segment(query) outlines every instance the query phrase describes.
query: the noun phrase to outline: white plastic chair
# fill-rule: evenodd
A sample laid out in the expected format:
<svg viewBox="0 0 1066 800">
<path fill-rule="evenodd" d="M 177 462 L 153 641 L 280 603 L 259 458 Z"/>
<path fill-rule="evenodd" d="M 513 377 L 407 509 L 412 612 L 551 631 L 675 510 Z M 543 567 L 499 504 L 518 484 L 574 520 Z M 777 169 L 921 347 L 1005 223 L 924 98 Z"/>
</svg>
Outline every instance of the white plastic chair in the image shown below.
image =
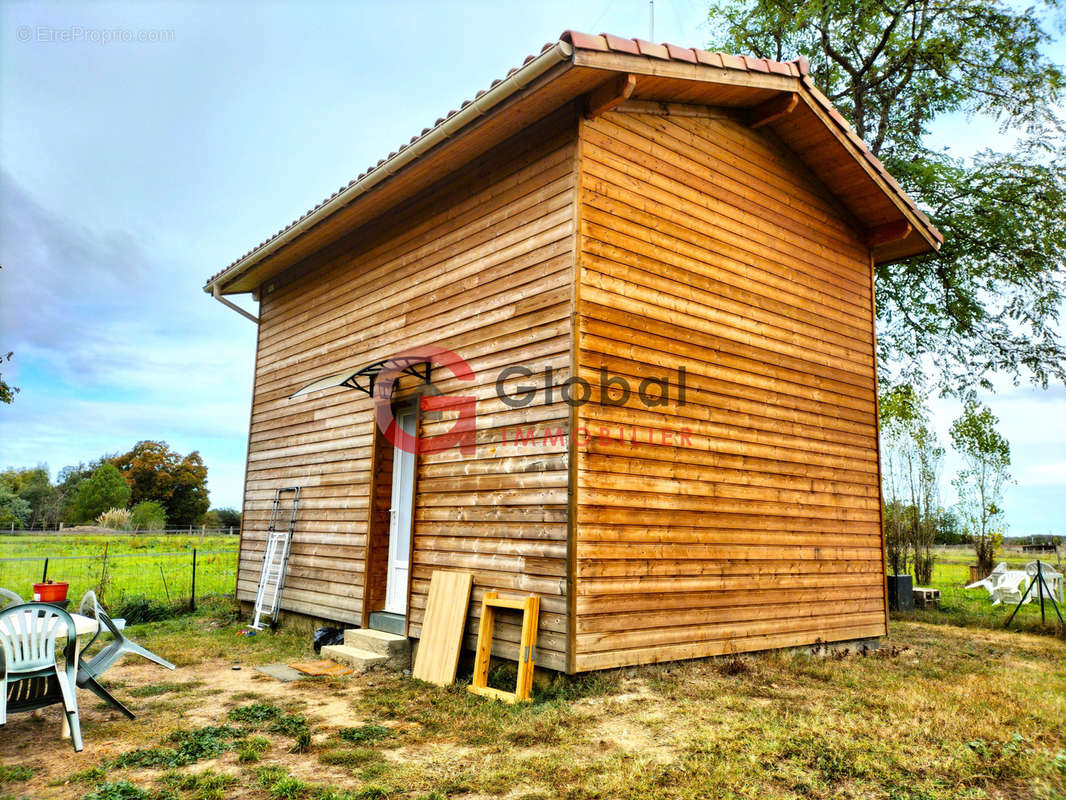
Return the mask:
<svg viewBox="0 0 1066 800">
<path fill-rule="evenodd" d="M 1002 573 L 995 588 L 992 592 L 993 606 L 1003 603 L 1017 603 L 1022 600 L 1030 579 L 1024 570 L 1008 570 Z M 1026 604 L 1033 601 L 1031 596 L 1025 598 Z"/>
<path fill-rule="evenodd" d="M 13 592 L 4 588 L 0 588 L 0 610 L 11 605 L 20 605 L 24 603 L 24 601 L 20 596 Z"/>
<path fill-rule="evenodd" d="M 1064 576 L 1049 564 L 1045 562 L 1040 562 L 1040 572 L 1047 590 L 1058 603 L 1064 603 Z M 1037 560 L 1026 565 L 1025 571 L 1028 577 L 1035 580 L 1037 575 Z M 1034 598 L 1039 598 L 1040 587 L 1034 585 L 1029 595 Z"/>
<path fill-rule="evenodd" d="M 83 750 L 75 692 L 75 663 L 77 644 L 76 628 L 70 615 L 62 609 L 46 603 L 35 602 L 5 607 L 0 612 L 0 725 L 5 724 L 7 712 L 32 710 L 59 703 L 63 705 L 75 751 Z M 57 639 L 64 636 L 66 641 L 63 651 L 65 662 L 63 668 L 58 665 L 55 650 Z"/>
<path fill-rule="evenodd" d="M 1002 585 L 996 588 L 993 593 L 993 601 L 992 605 L 996 606 L 1001 604 L 1012 605 L 1019 603 L 1022 599 L 1023 595 L 1023 591 L 1014 586 Z M 1026 597 L 1026 603 L 1032 602 L 1032 597 Z"/>
<path fill-rule="evenodd" d="M 995 596 L 995 590 L 1000 585 L 1003 578 L 1007 572 L 1007 567 L 1006 562 L 1000 562 L 986 578 L 967 585 L 964 589 L 974 589 L 979 587 L 983 587 L 988 591 L 990 595 Z"/>
</svg>

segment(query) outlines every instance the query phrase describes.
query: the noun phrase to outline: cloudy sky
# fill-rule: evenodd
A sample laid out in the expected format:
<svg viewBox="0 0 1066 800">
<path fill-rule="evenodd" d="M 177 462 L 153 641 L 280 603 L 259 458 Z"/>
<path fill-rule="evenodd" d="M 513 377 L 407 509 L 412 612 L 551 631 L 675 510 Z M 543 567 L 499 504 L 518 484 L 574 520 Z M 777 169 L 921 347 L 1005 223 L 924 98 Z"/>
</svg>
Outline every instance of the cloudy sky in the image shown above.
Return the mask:
<svg viewBox="0 0 1066 800">
<path fill-rule="evenodd" d="M 243 478 L 255 326 L 202 293 L 205 279 L 506 71 L 566 28 L 648 37 L 648 3 L 644 0 L 543 0 L 539 2 L 227 3 L 0 3 L 0 351 L 15 350 L 15 362 L 3 369 L 23 389 L 12 406 L 0 407 L 0 467 L 47 463 L 52 470 L 127 448 L 140 438 L 164 439 L 181 452 L 200 450 L 209 466 L 212 505 L 240 507 Z M 1066 531 L 1066 391 L 1006 387 L 988 399 L 1013 447 L 1017 484 L 1009 488 L 1006 505 L 1013 533 Z M 710 43 L 701 1 L 657 0 L 654 39 L 701 46 Z M 993 125 L 956 118 L 937 128 L 937 140 L 960 154 L 1002 141 Z M 957 407 L 938 401 L 935 418 L 943 440 Z M 1066 49 L 1059 41 L 1051 56 L 1066 63 Z M 945 478 L 944 500 L 954 500 Z"/>
</svg>

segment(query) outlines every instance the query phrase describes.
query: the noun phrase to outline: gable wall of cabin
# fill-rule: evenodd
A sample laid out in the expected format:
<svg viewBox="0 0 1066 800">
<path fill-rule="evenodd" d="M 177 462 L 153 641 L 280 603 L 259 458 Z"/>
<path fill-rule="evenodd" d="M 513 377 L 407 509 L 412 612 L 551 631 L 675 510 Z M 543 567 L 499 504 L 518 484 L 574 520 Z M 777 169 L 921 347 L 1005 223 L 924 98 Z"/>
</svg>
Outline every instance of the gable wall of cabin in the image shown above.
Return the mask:
<svg viewBox="0 0 1066 800">
<path fill-rule="evenodd" d="M 477 396 L 477 454 L 464 457 L 456 447 L 420 455 L 417 468 L 409 633 L 418 637 L 432 570 L 453 569 L 473 572 L 475 587 L 465 646 L 474 647 L 481 596 L 486 589 L 540 594 L 539 664 L 563 670 L 568 633 L 566 595 L 569 463 L 565 438 L 535 447 L 513 443 L 517 427 L 569 431 L 570 409 L 559 401 L 512 409 L 497 400 L 494 384 L 500 368 L 519 362 L 541 374 L 545 366 L 554 367 L 556 384 L 568 379 L 571 365 L 576 113 L 567 107 L 527 129 L 415 199 L 321 253 L 317 259 L 262 292 L 238 590 L 239 600 L 254 601 L 274 488 L 295 485 L 303 487 L 282 609 L 357 625 L 362 618 L 374 422 L 372 402 L 364 393 L 337 388 L 290 400 L 289 395 L 317 378 L 369 363 L 419 345 L 444 346 L 465 358 L 477 377 L 462 383 L 438 367 L 432 383 L 443 394 Z M 497 623 L 498 653 L 513 656 L 517 650 L 518 624 Z M 423 435 L 431 437 L 452 428 L 451 416 L 423 423 Z"/>
<path fill-rule="evenodd" d="M 577 671 L 885 634 L 886 616 L 880 507 L 870 253 L 821 184 L 769 133 L 750 129 L 729 113 L 706 109 L 682 117 L 614 111 L 580 125 L 577 370 L 596 389 L 602 368 L 628 378 L 634 390 L 645 376 L 675 376 L 678 365 L 687 367 L 687 403 L 651 409 L 632 399 L 622 407 L 591 402 L 578 410 L 575 608 L 575 663 Z"/>
</svg>

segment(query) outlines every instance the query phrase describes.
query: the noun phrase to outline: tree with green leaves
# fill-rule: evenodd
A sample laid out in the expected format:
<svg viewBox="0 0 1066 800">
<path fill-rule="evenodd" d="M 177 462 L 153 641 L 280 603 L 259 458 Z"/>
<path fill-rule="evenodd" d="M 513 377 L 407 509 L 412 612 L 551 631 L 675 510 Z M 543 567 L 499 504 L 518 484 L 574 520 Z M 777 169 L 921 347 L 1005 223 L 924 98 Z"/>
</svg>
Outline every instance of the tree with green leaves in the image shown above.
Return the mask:
<svg viewBox="0 0 1066 800">
<path fill-rule="evenodd" d="M 47 466 L 39 466 L 35 468 L 9 469 L 0 474 L 0 482 L 30 505 L 30 515 L 25 527 L 38 529 L 55 527 L 59 520 L 59 498 L 57 490 L 52 484 Z"/>
<path fill-rule="evenodd" d="M 82 482 L 88 479 L 100 462 L 95 462 L 90 464 L 81 463 L 64 467 L 58 473 L 55 486 L 57 494 L 58 514 L 58 520 L 67 524 L 75 524 L 79 521 L 74 518 L 73 507 L 78 488 Z"/>
<path fill-rule="evenodd" d="M 966 397 L 998 373 L 1046 385 L 1049 379 L 1066 382 L 1066 352 L 1056 327 L 1066 281 L 1066 139 L 1056 114 L 1065 76 L 1041 51 L 1051 38 L 1039 9 L 1054 9 L 1054 0 L 1035 8 L 998 0 L 816 0 L 800 3 L 783 0 L 713 0 L 709 16 L 715 36 L 713 47 L 782 60 L 806 55 L 813 79 L 946 236 L 940 253 L 879 266 L 876 275 L 879 354 L 884 384 L 933 382 L 940 390 Z M 927 136 L 936 120 L 959 113 L 991 117 L 1018 140 L 1009 153 L 986 149 L 970 160 L 931 148 Z"/>
<path fill-rule="evenodd" d="M 931 428 L 923 397 L 907 384 L 887 392 L 879 405 L 882 436 L 882 479 L 885 504 L 883 512 L 889 565 L 898 574 L 906 570 L 909 559 L 917 584 L 929 584 L 934 563 L 933 546 L 939 526 L 939 481 L 944 452 Z"/>
<path fill-rule="evenodd" d="M 886 394 L 879 406 L 882 448 L 881 456 L 883 519 L 887 564 L 890 574 L 899 575 L 907 572 L 910 559 L 909 546 L 909 533 L 915 508 L 906 502 L 907 473 L 905 460 L 907 429 L 920 414 L 920 400 L 912 386 L 902 386 Z"/>
<path fill-rule="evenodd" d="M 84 523 L 93 521 L 102 513 L 114 508 L 124 509 L 130 498 L 131 489 L 120 471 L 111 463 L 104 463 L 93 470 L 90 476 L 79 483 L 70 508 L 70 516 L 75 523 Z"/>
<path fill-rule="evenodd" d="M 950 435 L 954 449 L 962 456 L 964 467 L 953 481 L 959 493 L 962 515 L 971 535 L 980 572 L 987 574 L 993 567 L 995 549 L 1001 540 L 1004 526 L 1001 500 L 1003 487 L 1010 478 L 1011 457 L 1009 443 L 996 429 L 998 420 L 987 407 L 972 401 L 966 403 L 962 415 L 954 421 L 950 429 Z"/>
<path fill-rule="evenodd" d="M 15 394 L 19 392 L 19 388 L 11 385 L 4 380 L 1 372 L 0 374 L 0 403 L 9 404 L 13 402 Z M 13 352 L 8 352 L 5 354 L 0 354 L 0 364 L 5 361 L 10 362 L 14 356 Z"/>
<path fill-rule="evenodd" d="M 25 529 L 29 523 L 32 511 L 29 503 L 18 495 L 7 485 L 0 483 L 0 528 L 8 528 Z"/>
<path fill-rule="evenodd" d="M 218 521 L 218 527 L 223 528 L 232 528 L 239 531 L 241 526 L 241 513 L 233 508 L 225 507 L 213 509 Z"/>
<path fill-rule="evenodd" d="M 131 501 L 136 504 L 146 501 L 157 501 L 165 508 L 167 521 L 173 526 L 182 527 L 198 524 L 209 507 L 207 488 L 207 469 L 197 451 L 184 456 L 172 450 L 167 443 L 147 440 L 138 443 L 128 452 L 109 459 L 123 474 L 132 488 Z"/>
<path fill-rule="evenodd" d="M 166 510 L 159 501 L 143 501 L 134 505 L 130 510 L 130 525 L 133 530 L 144 531 L 150 530 L 157 531 L 165 530 L 167 521 Z"/>
</svg>

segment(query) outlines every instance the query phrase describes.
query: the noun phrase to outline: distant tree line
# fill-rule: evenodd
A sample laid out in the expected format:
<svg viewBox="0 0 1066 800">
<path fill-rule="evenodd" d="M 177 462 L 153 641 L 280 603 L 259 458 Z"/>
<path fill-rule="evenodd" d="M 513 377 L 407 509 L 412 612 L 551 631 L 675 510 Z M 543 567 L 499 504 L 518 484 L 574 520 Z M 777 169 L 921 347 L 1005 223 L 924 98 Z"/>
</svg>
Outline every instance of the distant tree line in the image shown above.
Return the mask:
<svg viewBox="0 0 1066 800">
<path fill-rule="evenodd" d="M 208 510 L 207 468 L 198 452 L 194 451 L 184 456 L 170 448 L 166 442 L 140 441 L 126 453 L 104 456 L 92 462 L 63 467 L 53 484 L 47 466 L 0 471 L 0 528 L 55 529 L 61 523 L 68 525 L 95 523 L 114 528 L 141 530 L 156 530 L 204 525 L 214 528 L 240 527 L 240 513 L 228 508 Z"/>
</svg>

